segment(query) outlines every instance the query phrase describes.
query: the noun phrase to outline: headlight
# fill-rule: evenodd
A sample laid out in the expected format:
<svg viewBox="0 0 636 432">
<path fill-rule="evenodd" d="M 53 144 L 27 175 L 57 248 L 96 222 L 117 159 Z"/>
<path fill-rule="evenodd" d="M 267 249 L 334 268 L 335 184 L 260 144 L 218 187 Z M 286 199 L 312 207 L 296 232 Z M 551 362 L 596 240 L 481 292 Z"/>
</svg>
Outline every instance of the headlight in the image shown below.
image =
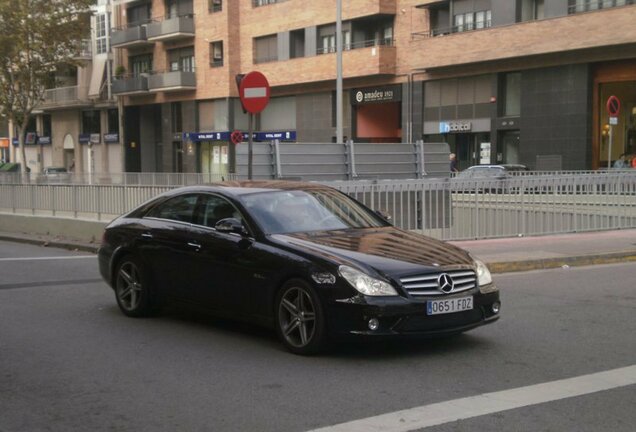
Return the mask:
<svg viewBox="0 0 636 432">
<path fill-rule="evenodd" d="M 398 295 L 394 288 L 388 283 L 374 278 L 360 271 L 348 266 L 340 266 L 339 271 L 340 275 L 359 292 L 365 295 L 374 296 L 394 296 Z"/>
<path fill-rule="evenodd" d="M 494 284 L 490 290 L 485 291 L 481 288 L 486 285 L 492 284 L 492 277 L 490 272 L 486 265 L 482 261 L 478 259 L 473 258 L 476 269 L 478 284 L 482 293 L 496 291 L 497 289 Z"/>
</svg>

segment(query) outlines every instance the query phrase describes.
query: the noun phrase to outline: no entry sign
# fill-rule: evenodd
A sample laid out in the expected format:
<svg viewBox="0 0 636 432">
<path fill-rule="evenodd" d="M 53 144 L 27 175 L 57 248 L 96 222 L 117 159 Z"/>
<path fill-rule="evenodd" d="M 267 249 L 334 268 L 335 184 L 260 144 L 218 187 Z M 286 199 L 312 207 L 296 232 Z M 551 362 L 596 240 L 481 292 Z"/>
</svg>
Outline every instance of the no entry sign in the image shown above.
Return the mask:
<svg viewBox="0 0 636 432">
<path fill-rule="evenodd" d="M 608 98 L 606 106 L 608 112 L 611 117 L 616 117 L 619 115 L 621 106 L 620 101 L 616 96 L 613 95 Z"/>
<path fill-rule="evenodd" d="M 253 71 L 244 76 L 240 82 L 239 91 L 240 99 L 246 111 L 253 114 L 256 114 L 262 111 L 268 103 L 270 98 L 270 86 L 265 76 L 261 72 Z"/>
</svg>

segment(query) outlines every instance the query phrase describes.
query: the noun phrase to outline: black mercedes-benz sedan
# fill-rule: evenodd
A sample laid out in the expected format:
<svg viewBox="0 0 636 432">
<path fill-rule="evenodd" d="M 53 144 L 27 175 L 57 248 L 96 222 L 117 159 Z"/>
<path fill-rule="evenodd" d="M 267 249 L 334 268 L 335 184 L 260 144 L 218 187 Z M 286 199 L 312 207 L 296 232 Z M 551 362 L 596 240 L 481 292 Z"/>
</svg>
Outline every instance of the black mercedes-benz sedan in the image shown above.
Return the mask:
<svg viewBox="0 0 636 432">
<path fill-rule="evenodd" d="M 427 336 L 459 333 L 499 319 L 500 295 L 485 264 L 455 246 L 418 234 L 393 227 L 385 218 L 340 191 L 318 184 L 281 181 L 246 181 L 180 188 L 163 194 L 111 222 L 106 228 L 98 255 L 101 274 L 114 290 L 118 305 L 125 315 L 139 317 L 153 312 L 158 305 L 173 301 L 187 302 L 218 314 L 274 326 L 284 346 L 294 353 L 307 354 L 319 351 L 328 340 L 352 336 Z"/>
</svg>

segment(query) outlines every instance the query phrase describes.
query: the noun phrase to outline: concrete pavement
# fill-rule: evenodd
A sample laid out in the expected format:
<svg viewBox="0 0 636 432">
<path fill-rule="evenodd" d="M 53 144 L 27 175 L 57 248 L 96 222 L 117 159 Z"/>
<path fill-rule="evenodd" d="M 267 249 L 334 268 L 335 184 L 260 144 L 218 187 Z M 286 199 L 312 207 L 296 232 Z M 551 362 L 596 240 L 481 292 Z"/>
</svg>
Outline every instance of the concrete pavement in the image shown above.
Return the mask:
<svg viewBox="0 0 636 432">
<path fill-rule="evenodd" d="M 521 237 L 481 240 L 457 241 L 449 242 L 469 251 L 487 263 L 493 273 L 502 273 L 573 266 L 593 265 L 636 261 L 636 229 L 625 230 L 605 231 L 565 234 L 531 237 Z M 99 241 L 93 243 L 76 241 L 58 236 L 34 235 L 0 231 L 0 240 L 12 241 L 95 253 L 99 246 Z"/>
</svg>

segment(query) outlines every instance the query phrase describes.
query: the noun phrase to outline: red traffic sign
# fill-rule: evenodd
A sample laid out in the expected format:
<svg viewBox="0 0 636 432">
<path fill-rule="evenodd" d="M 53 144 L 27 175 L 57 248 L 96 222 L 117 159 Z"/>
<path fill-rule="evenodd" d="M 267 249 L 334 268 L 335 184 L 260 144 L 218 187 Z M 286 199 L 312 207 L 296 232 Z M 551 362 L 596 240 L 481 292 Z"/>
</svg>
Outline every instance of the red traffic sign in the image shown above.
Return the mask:
<svg viewBox="0 0 636 432">
<path fill-rule="evenodd" d="M 242 142 L 243 140 L 243 133 L 240 131 L 236 130 L 231 133 L 230 138 L 231 142 L 236 145 Z"/>
<path fill-rule="evenodd" d="M 240 81 L 239 90 L 239 96 L 245 110 L 253 114 L 256 114 L 262 111 L 268 103 L 270 98 L 270 87 L 266 78 L 261 72 L 253 71 L 244 76 Z"/>
<path fill-rule="evenodd" d="M 611 117 L 616 117 L 619 115 L 621 106 L 620 101 L 616 96 L 613 95 L 608 98 L 606 106 L 608 112 Z"/>
</svg>

